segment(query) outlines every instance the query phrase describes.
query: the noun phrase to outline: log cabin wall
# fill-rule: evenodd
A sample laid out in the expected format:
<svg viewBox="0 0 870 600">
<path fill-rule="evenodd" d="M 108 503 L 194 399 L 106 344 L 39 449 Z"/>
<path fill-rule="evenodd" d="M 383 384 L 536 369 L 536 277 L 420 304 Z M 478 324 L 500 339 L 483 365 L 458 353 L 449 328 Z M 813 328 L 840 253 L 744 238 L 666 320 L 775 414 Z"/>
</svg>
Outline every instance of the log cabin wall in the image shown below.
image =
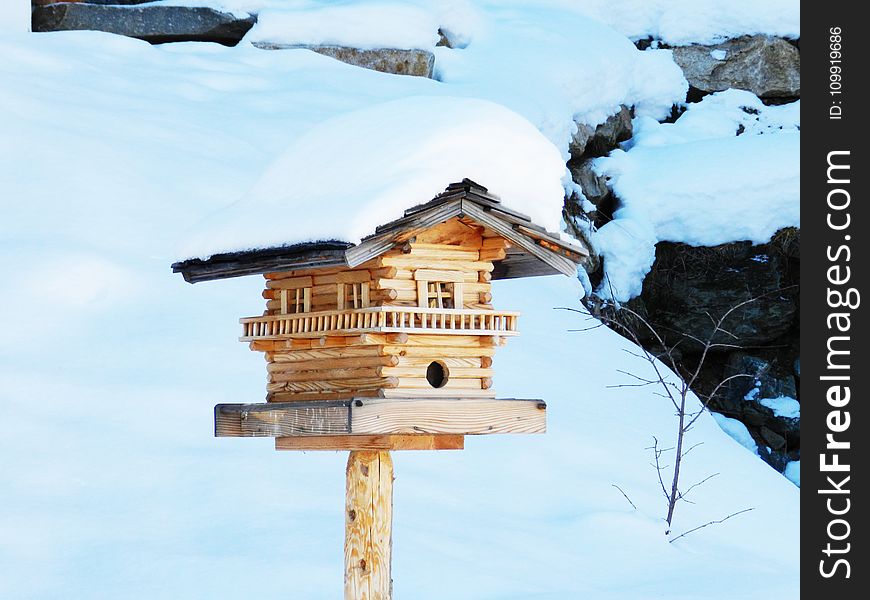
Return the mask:
<svg viewBox="0 0 870 600">
<path fill-rule="evenodd" d="M 274 401 L 347 399 L 357 397 L 496 397 L 492 385 L 492 361 L 495 350 L 505 339 L 486 335 L 391 333 L 366 333 L 297 339 L 253 341 L 250 348 L 265 352 L 268 373 L 267 400 Z M 462 219 L 455 219 L 417 234 L 415 238 L 354 269 L 328 269 L 266 273 L 266 315 L 343 310 L 382 306 L 395 306 L 492 310 L 491 277 L 493 262 L 502 259 L 509 244 L 504 239 Z"/>
</svg>

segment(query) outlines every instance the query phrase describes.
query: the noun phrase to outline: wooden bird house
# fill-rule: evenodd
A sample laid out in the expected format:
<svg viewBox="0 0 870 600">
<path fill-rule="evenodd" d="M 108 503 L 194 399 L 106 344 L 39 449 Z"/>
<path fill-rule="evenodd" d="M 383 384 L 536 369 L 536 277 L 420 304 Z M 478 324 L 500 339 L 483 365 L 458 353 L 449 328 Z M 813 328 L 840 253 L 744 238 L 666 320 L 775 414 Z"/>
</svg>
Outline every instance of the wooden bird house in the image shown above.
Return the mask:
<svg viewBox="0 0 870 600">
<path fill-rule="evenodd" d="M 339 241 L 313 242 L 188 260 L 172 265 L 189 283 L 256 274 L 265 276 L 263 315 L 241 318 L 242 340 L 266 356 L 267 370 L 266 402 L 258 404 L 223 404 L 215 407 L 215 435 L 239 437 L 275 437 L 278 450 L 352 450 L 348 471 L 348 513 L 355 516 L 348 530 L 348 544 L 362 505 L 373 506 L 369 500 L 351 499 L 363 488 L 377 494 L 378 485 L 359 481 L 359 472 L 372 473 L 371 461 L 378 460 L 382 488 L 393 489 L 389 450 L 462 449 L 465 435 L 504 433 L 544 433 L 546 426 L 546 404 L 540 399 L 496 399 L 493 363 L 497 349 L 519 333 L 520 313 L 495 307 L 491 280 L 553 274 L 576 275 L 576 268 L 590 256 L 585 247 L 535 225 L 527 216 L 511 210 L 480 185 L 468 180 L 450 186 L 433 200 L 407 209 L 402 218 L 382 225 L 356 245 Z M 358 562 L 349 557 L 345 585 L 357 590 Z M 372 565 L 370 555 L 367 585 L 378 586 Z"/>
</svg>

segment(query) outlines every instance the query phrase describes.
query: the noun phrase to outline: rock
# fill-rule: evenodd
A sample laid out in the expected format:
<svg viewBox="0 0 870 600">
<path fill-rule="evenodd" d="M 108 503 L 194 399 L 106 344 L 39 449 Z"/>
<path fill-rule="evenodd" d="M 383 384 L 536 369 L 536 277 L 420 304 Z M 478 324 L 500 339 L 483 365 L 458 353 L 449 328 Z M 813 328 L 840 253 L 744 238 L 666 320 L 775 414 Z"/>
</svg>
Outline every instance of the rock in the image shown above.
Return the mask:
<svg viewBox="0 0 870 600">
<path fill-rule="evenodd" d="M 772 244 L 754 246 L 749 242 L 736 242 L 713 247 L 695 247 L 678 243 L 660 242 L 656 247 L 656 261 L 644 281 L 641 299 L 652 323 L 673 343 L 680 341 L 684 352 L 698 345 L 682 334 L 703 340 L 708 339 L 712 331 L 712 319 L 718 319 L 741 303 L 747 303 L 732 312 L 723 325 L 730 334 L 719 334 L 714 341 L 743 347 L 765 345 L 779 338 L 792 328 L 797 318 L 797 288 L 789 285 L 797 275 L 791 262 Z"/>
<path fill-rule="evenodd" d="M 786 442 L 785 438 L 766 427 L 762 425 L 760 432 L 761 437 L 772 450 L 781 450 L 786 446 Z"/>
<path fill-rule="evenodd" d="M 605 155 L 618 146 L 618 144 L 631 138 L 633 134 L 631 110 L 625 106 L 621 106 L 619 112 L 611 116 L 603 123 L 594 128 L 584 124 L 578 124 L 578 128 L 569 146 L 569 151 L 573 160 L 579 159 L 581 156 L 592 157 Z"/>
<path fill-rule="evenodd" d="M 731 380 L 724 393 L 715 399 L 711 404 L 717 411 L 741 420 L 755 436 L 772 449 L 783 452 L 799 450 L 800 442 L 800 419 L 777 416 L 772 409 L 762 404 L 761 400 L 783 397 L 797 398 L 798 394 L 795 379 L 789 372 L 791 364 L 779 365 L 760 357 L 738 352 L 732 355 L 724 372 L 724 377 L 739 375 L 743 376 Z"/>
<path fill-rule="evenodd" d="M 795 98 L 800 96 L 800 52 L 794 45 L 781 38 L 762 35 L 755 35 L 731 39 L 719 44 L 682 46 L 673 48 L 673 58 L 682 69 L 686 78 L 691 86 L 707 93 L 734 88 L 748 90 L 762 98 Z"/>
<path fill-rule="evenodd" d="M 173 6 L 114 6 L 78 3 L 64 3 L 34 7 L 32 19 L 33 32 L 46 32 L 66 30 L 97 30 L 137 38 L 153 43 L 188 41 L 214 42 L 229 46 L 236 45 L 256 22 L 256 17 L 240 18 L 208 8 Z"/>
<path fill-rule="evenodd" d="M 580 185 L 587 200 L 588 200 L 597 207 L 601 207 L 604 204 L 611 203 L 615 200 L 613 194 L 607 183 L 607 177 L 597 174 L 593 169 L 591 160 L 587 160 L 579 163 L 573 162 L 568 165 L 574 182 Z"/>
<path fill-rule="evenodd" d="M 306 48 L 348 64 L 387 73 L 416 76 L 431 78 L 433 73 L 434 65 L 434 54 L 428 51 L 419 49 L 397 49 L 391 48 L 369 49 L 359 49 L 350 47 L 323 45 L 306 45 L 265 42 L 254 42 L 255 46 L 262 49 L 271 50 Z"/>
<path fill-rule="evenodd" d="M 788 453 L 780 452 L 763 445 L 759 445 L 758 450 L 759 456 L 772 467 L 778 471 L 783 472 L 790 461 L 793 460 Z"/>
<path fill-rule="evenodd" d="M 786 396 L 793 398 L 797 398 L 797 387 L 794 377 L 787 373 L 788 364 L 781 367 L 762 358 L 737 352 L 732 354 L 726 369 L 726 375 L 747 375 L 735 380 L 729 388 L 728 395 L 734 398 L 734 402 L 741 402 L 753 389 L 756 398 L 775 398 Z"/>
<path fill-rule="evenodd" d="M 84 4 L 103 5 L 133 5 L 144 4 L 157 1 L 155 0 L 31 0 L 31 4 L 34 6 L 42 6 L 52 4 L 72 2 L 79 2 Z"/>
</svg>

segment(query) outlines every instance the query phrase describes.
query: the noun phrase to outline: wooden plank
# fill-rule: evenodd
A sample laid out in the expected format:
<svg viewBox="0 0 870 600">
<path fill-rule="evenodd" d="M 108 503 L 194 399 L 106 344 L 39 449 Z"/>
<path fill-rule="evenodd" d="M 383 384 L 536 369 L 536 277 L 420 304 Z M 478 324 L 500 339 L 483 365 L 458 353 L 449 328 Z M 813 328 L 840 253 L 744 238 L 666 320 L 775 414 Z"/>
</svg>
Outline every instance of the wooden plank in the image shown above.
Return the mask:
<svg viewBox="0 0 870 600">
<path fill-rule="evenodd" d="M 414 273 L 414 280 L 418 281 L 437 282 L 463 282 L 467 275 L 461 271 L 453 270 L 417 269 Z M 476 272 L 474 277 L 477 278 Z"/>
<path fill-rule="evenodd" d="M 463 201 L 463 212 L 472 218 L 490 228 L 550 266 L 566 275 L 573 277 L 576 275 L 577 264 L 568 259 L 542 247 L 521 233 L 515 230 L 507 223 L 487 213 L 479 207 L 470 202 Z"/>
<path fill-rule="evenodd" d="M 337 435 L 329 436 L 282 437 L 275 438 L 275 449 L 281 451 L 326 451 L 371 450 L 462 450 L 464 446 L 464 436 L 459 435 Z"/>
<path fill-rule="evenodd" d="M 278 382 L 267 384 L 267 391 L 284 391 L 307 392 L 344 390 L 394 388 L 400 384 L 398 378 L 384 377 L 360 377 L 358 378 L 348 378 L 329 380 L 295 381 L 291 382 Z"/>
<path fill-rule="evenodd" d="M 418 280 L 416 284 L 417 288 L 417 305 L 421 307 L 428 307 L 428 282 L 424 280 Z"/>
<path fill-rule="evenodd" d="M 515 228 L 540 242 L 544 242 L 542 245 L 548 249 L 570 257 L 574 262 L 578 262 L 584 258 L 589 256 L 588 250 L 584 248 L 579 248 L 551 235 L 544 230 L 537 230 L 521 224 L 516 224 Z"/>
<path fill-rule="evenodd" d="M 267 352 L 265 359 L 269 362 L 280 363 L 292 363 L 301 362 L 313 360 L 384 356 L 385 354 L 380 348 L 373 346 L 352 346 L 350 347 L 337 347 L 304 349 L 280 352 Z"/>
<path fill-rule="evenodd" d="M 346 270 L 346 266 L 343 268 L 329 268 L 307 269 L 302 269 L 271 272 L 267 272 L 262 275 L 267 279 L 283 279 L 302 276 L 310 276 L 330 274 L 334 274 Z"/>
<path fill-rule="evenodd" d="M 297 277 L 281 279 L 273 279 L 267 280 L 266 285 L 268 289 L 282 289 L 287 290 L 292 289 L 296 289 L 314 286 L 314 279 L 310 276 L 305 276 L 301 277 Z"/>
<path fill-rule="evenodd" d="M 479 225 L 467 223 L 457 218 L 452 218 L 437 226 L 417 234 L 416 239 L 416 243 L 447 244 L 459 245 L 469 248 L 479 248 L 481 243 L 481 233 L 482 229 Z"/>
<path fill-rule="evenodd" d="M 426 372 L 430 363 L 424 365 L 416 366 L 406 366 L 384 367 L 380 369 L 380 374 L 384 376 L 390 376 L 402 378 L 417 378 L 426 379 Z M 447 375 L 448 379 L 452 378 L 463 379 L 477 379 L 493 376 L 493 370 L 476 367 L 461 367 L 457 366 L 451 367 L 447 366 Z M 447 360 L 436 359 L 429 362 L 444 362 Z"/>
<path fill-rule="evenodd" d="M 303 311 L 307 313 L 307 312 L 311 312 L 311 292 L 312 292 L 311 288 L 304 288 L 303 295 L 303 307 L 304 305 Z"/>
<path fill-rule="evenodd" d="M 267 365 L 267 372 L 271 373 L 286 372 L 296 372 L 319 371 L 338 369 L 345 369 L 367 367 L 393 367 L 398 365 L 400 360 L 398 356 L 353 356 L 330 357 L 306 360 L 272 362 Z"/>
<path fill-rule="evenodd" d="M 382 389 L 378 390 L 378 397 L 389 399 L 414 399 L 427 398 L 454 399 L 458 396 L 464 398 L 479 398 L 494 399 L 496 394 L 494 390 L 490 389 L 486 390 L 482 389 L 465 389 L 461 390 L 441 388 L 397 389 Z"/>
<path fill-rule="evenodd" d="M 403 253 L 407 255 L 427 259 L 444 260 L 475 261 L 479 261 L 479 254 L 477 248 L 469 248 L 457 245 L 445 244 L 408 243 L 402 249 Z"/>
<path fill-rule="evenodd" d="M 396 279 L 394 278 L 403 279 L 408 279 L 411 275 L 411 271 L 407 270 L 401 270 L 396 267 L 383 267 L 370 270 L 371 279 Z"/>
<path fill-rule="evenodd" d="M 482 240 L 482 250 L 506 250 L 512 246 L 508 240 L 495 233 L 495 237 L 488 237 Z"/>
<path fill-rule="evenodd" d="M 360 397 L 380 397 L 381 390 L 377 389 L 357 389 L 355 390 L 308 392 L 291 392 L 283 391 L 271 392 L 265 396 L 268 403 L 294 402 L 317 401 L 347 400 Z"/>
<path fill-rule="evenodd" d="M 479 255 L 479 259 L 485 261 L 498 261 L 502 260 L 506 258 L 506 250 L 502 249 L 492 249 L 488 250 L 482 250 Z"/>
<path fill-rule="evenodd" d="M 452 292 L 454 304 L 454 308 L 459 309 L 464 308 L 464 286 L 465 284 L 461 281 L 452 283 Z"/>
<path fill-rule="evenodd" d="M 382 376 L 381 369 L 386 367 L 367 367 L 363 368 L 338 368 L 317 370 L 269 372 L 268 381 L 276 383 L 281 382 L 310 382 L 327 381 L 350 380 L 359 380 L 373 378 L 378 378 Z M 353 387 L 351 384 L 345 387 Z"/>
<path fill-rule="evenodd" d="M 480 271 L 493 271 L 493 263 L 486 261 L 460 261 L 425 259 L 419 258 L 408 255 L 394 256 L 385 255 L 379 258 L 377 262 L 381 266 L 393 266 L 401 268 L 418 268 L 439 270 Z M 543 249 L 540 250 L 550 252 Z"/>
<path fill-rule="evenodd" d="M 368 450 L 354 450 L 349 453 L 346 472 L 345 555 L 344 600 L 390 600 L 392 596 L 391 563 L 392 543 L 392 505 L 393 471 L 392 461 L 388 451 Z"/>
<path fill-rule="evenodd" d="M 381 347 L 381 351 L 385 354 L 394 355 L 401 357 L 433 357 L 432 360 L 436 357 L 489 357 L 494 356 L 496 349 L 492 346 L 478 347 L 458 346 L 438 346 L 437 348 L 430 346 L 408 346 L 386 345 Z"/>
<path fill-rule="evenodd" d="M 491 358 L 477 356 L 469 357 L 446 357 L 433 351 L 430 356 L 410 357 L 412 356 L 394 356 L 397 362 L 397 366 L 404 367 L 420 367 L 427 368 L 433 361 L 439 361 L 449 368 L 487 368 L 491 366 Z M 484 367 L 484 358 L 487 363 Z"/>
<path fill-rule="evenodd" d="M 431 337 L 437 334 L 438 335 L 449 337 L 457 337 L 466 335 L 466 330 L 453 329 L 427 328 L 415 327 L 412 334 L 415 335 L 427 335 Z M 519 335 L 519 331 L 507 331 L 501 330 L 479 329 L 474 329 L 482 338 L 482 344 L 484 337 L 511 337 Z M 406 327 L 381 327 L 371 331 L 384 332 L 404 332 L 409 329 Z M 504 345 L 500 340 L 497 345 Z M 442 343 L 447 344 L 451 342 L 446 341 Z"/>
<path fill-rule="evenodd" d="M 376 289 L 412 290 L 416 290 L 416 284 L 414 280 L 392 279 L 377 279 L 373 281 L 373 287 Z"/>
<path fill-rule="evenodd" d="M 358 397 L 351 400 L 268 403 L 260 404 L 223 404 L 215 406 L 215 435 L 219 437 L 293 437 L 297 436 L 427 434 L 471 435 L 502 433 L 543 433 L 546 428 L 546 404 L 539 400 L 472 398 L 454 390 L 453 396 L 439 397 L 376 398 Z"/>
<path fill-rule="evenodd" d="M 221 404 L 215 405 L 215 437 L 273 437 L 295 435 L 324 435 L 346 433 L 350 433 L 350 401 L 336 401 L 334 402 L 317 402 L 285 404 Z"/>
<path fill-rule="evenodd" d="M 351 430 L 356 433 L 363 432 L 367 434 L 388 433 L 393 434 L 402 433 L 459 434 L 465 435 L 506 433 L 544 433 L 546 429 L 546 404 L 540 400 L 498 399 L 434 398 L 430 399 L 362 399 L 354 401 L 351 413 Z"/>
<path fill-rule="evenodd" d="M 336 286 L 336 310 L 345 310 L 345 304 L 346 292 L 344 283 L 337 283 Z"/>
<path fill-rule="evenodd" d="M 469 389 L 473 390 L 478 389 L 482 389 L 480 379 L 457 379 L 448 379 L 439 389 L 454 390 L 455 395 L 461 395 L 462 391 Z M 410 377 L 397 378 L 398 381 L 394 388 L 411 390 L 424 389 L 433 389 L 426 378 Z"/>
</svg>

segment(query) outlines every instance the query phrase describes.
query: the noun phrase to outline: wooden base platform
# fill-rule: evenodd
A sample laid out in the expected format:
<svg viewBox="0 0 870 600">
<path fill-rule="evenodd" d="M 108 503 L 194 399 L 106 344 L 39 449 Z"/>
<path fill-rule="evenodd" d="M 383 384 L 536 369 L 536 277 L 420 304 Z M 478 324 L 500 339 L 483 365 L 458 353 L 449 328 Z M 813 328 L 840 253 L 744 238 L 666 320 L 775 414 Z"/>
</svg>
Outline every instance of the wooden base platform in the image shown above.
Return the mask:
<svg viewBox="0 0 870 600">
<path fill-rule="evenodd" d="M 546 429 L 546 405 L 542 400 L 525 399 L 447 398 L 356 398 L 348 400 L 245 404 L 220 404 L 215 407 L 215 436 L 220 437 L 276 437 L 276 450 L 412 450 L 460 449 L 464 446 L 463 436 L 502 433 L 544 433 Z"/>
</svg>

